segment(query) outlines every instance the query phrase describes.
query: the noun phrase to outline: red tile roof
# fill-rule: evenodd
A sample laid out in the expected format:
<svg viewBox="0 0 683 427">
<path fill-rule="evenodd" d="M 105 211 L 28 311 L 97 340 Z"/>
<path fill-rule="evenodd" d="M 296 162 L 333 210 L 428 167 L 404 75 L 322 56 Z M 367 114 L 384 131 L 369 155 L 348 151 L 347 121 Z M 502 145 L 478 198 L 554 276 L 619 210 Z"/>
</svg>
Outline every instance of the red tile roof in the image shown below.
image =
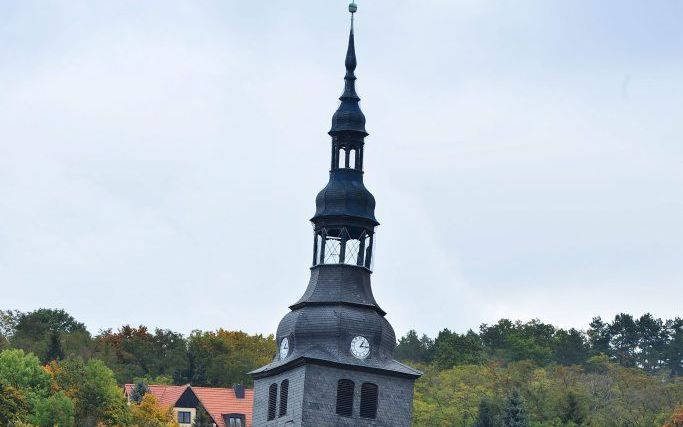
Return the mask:
<svg viewBox="0 0 683 427">
<path fill-rule="evenodd" d="M 245 389 L 245 399 L 237 399 L 233 389 L 225 388 L 191 387 L 204 407 L 214 420 L 219 427 L 226 427 L 222 415 L 223 414 L 237 413 L 244 414 L 246 419 L 246 427 L 252 427 L 253 389 Z"/>
<path fill-rule="evenodd" d="M 160 405 L 173 407 L 182 394 L 189 385 L 174 386 L 168 385 L 148 385 L 150 391 L 157 399 Z M 129 396 L 133 388 L 134 384 L 125 384 L 125 392 L 126 396 Z"/>
<path fill-rule="evenodd" d="M 253 389 L 245 389 L 245 399 L 237 399 L 233 389 L 229 388 L 193 387 L 189 385 L 178 386 L 158 385 L 149 385 L 150 392 L 156 397 L 161 405 L 174 407 L 177 401 L 188 387 L 192 390 L 206 410 L 216 423 L 218 427 L 226 427 L 224 420 L 222 415 L 235 413 L 244 414 L 246 419 L 246 427 L 252 427 Z M 125 384 L 124 389 L 126 396 L 129 396 L 134 386 L 133 384 Z"/>
</svg>

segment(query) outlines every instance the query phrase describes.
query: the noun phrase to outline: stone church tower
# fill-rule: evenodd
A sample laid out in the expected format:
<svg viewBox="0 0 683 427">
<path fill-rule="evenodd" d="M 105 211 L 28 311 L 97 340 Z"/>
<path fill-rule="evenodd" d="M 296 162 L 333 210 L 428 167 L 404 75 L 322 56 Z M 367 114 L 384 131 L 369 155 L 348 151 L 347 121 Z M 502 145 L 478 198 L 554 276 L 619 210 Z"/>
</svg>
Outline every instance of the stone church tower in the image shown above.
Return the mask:
<svg viewBox="0 0 683 427">
<path fill-rule="evenodd" d="M 374 216 L 375 199 L 363 184 L 364 159 L 365 117 L 360 108 L 355 86 L 356 57 L 354 44 L 353 15 L 357 10 L 353 2 L 349 8 L 352 18 L 346 62 L 345 87 L 329 133 L 332 138 L 330 180 L 316 198 L 316 212 L 311 220 L 314 226 L 314 240 L 310 281 L 304 295 L 290 307 L 291 311 L 280 322 L 276 336 L 278 351 L 272 363 L 252 372 L 255 381 L 253 427 L 407 427 L 411 425 L 414 382 L 422 373 L 393 359 L 396 340 L 394 331 L 372 295 L 371 282 L 375 228 L 379 224 Z"/>
</svg>

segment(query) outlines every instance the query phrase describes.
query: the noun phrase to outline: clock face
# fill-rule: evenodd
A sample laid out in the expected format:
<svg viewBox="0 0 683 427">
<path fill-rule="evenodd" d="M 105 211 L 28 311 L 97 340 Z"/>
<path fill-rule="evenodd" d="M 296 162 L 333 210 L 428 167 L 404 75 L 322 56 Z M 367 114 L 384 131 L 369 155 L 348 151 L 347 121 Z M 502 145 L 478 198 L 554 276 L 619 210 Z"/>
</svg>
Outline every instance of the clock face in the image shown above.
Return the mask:
<svg viewBox="0 0 683 427">
<path fill-rule="evenodd" d="M 288 356 L 289 352 L 289 343 L 288 338 L 284 337 L 281 341 L 280 346 L 279 356 L 280 360 L 283 360 Z"/>
<path fill-rule="evenodd" d="M 370 344 L 366 338 L 361 336 L 358 336 L 352 339 L 351 346 L 351 353 L 357 358 L 361 359 L 365 359 L 369 355 L 370 351 Z"/>
</svg>

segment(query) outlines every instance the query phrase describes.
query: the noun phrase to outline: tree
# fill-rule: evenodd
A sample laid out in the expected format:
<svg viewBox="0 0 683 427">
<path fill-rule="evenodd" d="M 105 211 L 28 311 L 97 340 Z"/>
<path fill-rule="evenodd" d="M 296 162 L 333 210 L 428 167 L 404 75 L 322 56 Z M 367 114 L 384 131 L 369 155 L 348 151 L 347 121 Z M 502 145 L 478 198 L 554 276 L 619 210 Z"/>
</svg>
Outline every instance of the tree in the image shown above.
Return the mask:
<svg viewBox="0 0 683 427">
<path fill-rule="evenodd" d="M 92 358 L 87 363 L 80 359 L 66 359 L 59 364 L 54 375 L 55 379 L 55 387 L 74 400 L 75 406 L 75 418 L 79 426 L 93 426 L 98 423 L 120 426 L 129 424 L 130 418 L 130 413 L 124 397 L 115 380 L 113 372 L 105 366 L 103 362 Z"/>
<path fill-rule="evenodd" d="M 37 394 L 42 396 L 47 395 L 50 385 L 50 377 L 40 363 L 37 357 L 32 354 L 26 354 L 23 350 L 17 349 L 10 349 L 0 352 L 0 382 L 18 389 Z"/>
<path fill-rule="evenodd" d="M 61 345 L 59 331 L 50 331 L 49 335 L 46 352 L 45 360 L 49 361 L 56 360 L 60 360 L 64 358 L 64 353 Z"/>
<path fill-rule="evenodd" d="M 130 400 L 136 404 L 140 404 L 143 398 L 149 391 L 149 387 L 144 382 L 140 381 L 135 384 L 135 385 L 132 389 L 130 396 Z"/>
<path fill-rule="evenodd" d="M 484 324 L 480 326 L 480 339 L 491 357 L 507 361 L 532 360 L 543 364 L 552 362 L 555 344 L 555 328 L 551 325 L 543 323 L 536 319 L 526 323 L 518 321 L 514 323 L 507 319 L 502 319 L 496 324 L 491 326 Z"/>
<path fill-rule="evenodd" d="M 170 377 L 177 383 L 186 382 L 189 365 L 187 346 L 187 342 L 181 334 L 169 330 L 157 329 L 152 333 L 143 325 L 136 328 L 126 325 L 115 332 L 108 330 L 104 331 L 96 337 L 97 355 L 108 362 L 115 372 L 119 382 L 130 382 L 137 378 L 153 378 L 161 376 Z"/>
<path fill-rule="evenodd" d="M 669 422 L 665 423 L 663 427 L 683 427 L 683 405 L 681 405 L 676 408 L 673 413 Z"/>
<path fill-rule="evenodd" d="M 457 365 L 477 364 L 483 361 L 483 349 L 480 339 L 471 329 L 467 334 L 463 335 L 444 329 L 438 335 L 434 342 L 433 351 L 434 353 L 433 360 L 437 367 L 441 369 L 447 369 Z"/>
<path fill-rule="evenodd" d="M 10 346 L 10 340 L 14 333 L 17 321 L 18 316 L 20 312 L 16 311 L 8 310 L 0 310 L 0 351 Z"/>
<path fill-rule="evenodd" d="M 3 383 L 0 380 L 0 426 L 7 426 L 24 419 L 29 413 L 30 408 L 25 396 L 21 391 L 14 387 Z"/>
<path fill-rule="evenodd" d="M 196 385 L 206 386 L 227 387 L 237 383 L 249 385 L 253 384 L 253 379 L 246 373 L 270 362 L 276 350 L 274 336 L 250 335 L 240 331 L 227 331 L 220 329 L 215 332 L 204 332 L 196 331 L 191 334 L 188 340 L 188 348 L 190 367 L 186 381 Z"/>
<path fill-rule="evenodd" d="M 178 426 L 177 422 L 174 419 L 173 407 L 161 407 L 153 394 L 147 393 L 142 398 L 139 404 L 133 404 L 131 407 L 133 425 L 137 427 L 167 427 Z"/>
<path fill-rule="evenodd" d="M 210 416 L 203 406 L 200 405 L 197 409 L 196 415 L 192 425 L 192 427 L 212 427 L 213 422 Z"/>
<path fill-rule="evenodd" d="M 649 312 L 639 318 L 636 323 L 638 339 L 637 346 L 639 351 L 636 356 L 637 360 L 637 365 L 649 373 L 653 374 L 657 372 L 665 366 L 667 342 L 669 338 L 667 329 L 663 321 L 659 318 L 655 319 Z"/>
<path fill-rule="evenodd" d="M 7 338 L 11 338 L 15 332 L 18 319 L 22 312 L 15 310 L 0 310 L 0 335 Z"/>
<path fill-rule="evenodd" d="M 589 331 L 587 332 L 591 349 L 594 354 L 601 354 L 610 355 L 611 353 L 610 345 L 611 339 L 611 334 L 609 325 L 602 321 L 601 317 L 596 317 L 591 320 Z"/>
<path fill-rule="evenodd" d="M 410 330 L 406 335 L 400 339 L 395 351 L 395 357 L 400 360 L 408 360 L 418 362 L 429 362 L 431 358 L 430 353 L 434 344 L 432 340 L 424 334 L 422 338 L 419 338 L 415 330 Z"/>
<path fill-rule="evenodd" d="M 74 415 L 74 405 L 72 400 L 62 392 L 58 392 L 45 399 L 40 399 L 35 403 L 34 414 L 29 417 L 29 421 L 34 425 L 40 427 L 73 427 L 75 422 Z"/>
<path fill-rule="evenodd" d="M 670 371 L 672 376 L 683 376 L 683 319 L 677 317 L 673 320 L 667 321 L 667 330 L 669 331 L 670 341 L 668 347 L 665 352 L 666 366 Z"/>
<path fill-rule="evenodd" d="M 516 388 L 508 397 L 506 404 L 504 419 L 504 427 L 530 427 L 530 421 L 521 395 Z"/>
<path fill-rule="evenodd" d="M 637 358 L 636 354 L 638 347 L 639 338 L 637 325 L 632 315 L 621 313 L 616 316 L 613 322 L 609 325 L 609 329 L 611 337 L 610 346 L 613 356 L 620 365 L 627 367 L 635 367 L 637 362 Z"/>
<path fill-rule="evenodd" d="M 70 335 L 85 337 L 87 340 L 79 339 L 77 343 L 89 342 L 90 336 L 84 324 L 76 321 L 73 317 L 63 310 L 40 309 L 27 313 L 18 313 L 11 344 L 16 347 L 35 354 L 45 363 L 57 358 L 63 357 L 65 353 L 69 354 L 71 348 L 63 348 L 64 337 Z"/>
<path fill-rule="evenodd" d="M 573 391 L 569 391 L 566 396 L 562 410 L 561 419 L 566 424 L 571 422 L 577 425 L 581 425 L 585 419 L 586 415 L 586 409 L 578 394 Z"/>
<path fill-rule="evenodd" d="M 485 398 L 480 401 L 479 405 L 477 421 L 474 427 L 497 427 L 499 424 L 497 420 L 498 418 L 496 413 L 497 409 L 493 402 L 489 398 Z"/>
<path fill-rule="evenodd" d="M 564 365 L 571 365 L 582 364 L 588 359 L 590 352 L 588 344 L 580 331 L 572 328 L 568 331 L 561 329 L 558 330 L 555 335 L 555 361 Z"/>
</svg>

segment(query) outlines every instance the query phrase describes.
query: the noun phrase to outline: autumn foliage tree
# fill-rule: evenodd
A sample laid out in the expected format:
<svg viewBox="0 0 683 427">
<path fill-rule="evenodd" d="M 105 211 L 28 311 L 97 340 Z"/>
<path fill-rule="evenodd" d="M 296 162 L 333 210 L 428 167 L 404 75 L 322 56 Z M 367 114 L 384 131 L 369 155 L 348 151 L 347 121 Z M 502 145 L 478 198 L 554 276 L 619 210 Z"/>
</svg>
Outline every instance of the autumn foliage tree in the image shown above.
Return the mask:
<svg viewBox="0 0 683 427">
<path fill-rule="evenodd" d="M 132 424 L 137 427 L 177 427 L 178 425 L 174 418 L 173 408 L 169 406 L 165 407 L 160 406 L 155 396 L 151 393 L 147 393 L 142 396 L 140 403 L 136 403 L 131 406 L 132 418 Z"/>
</svg>

